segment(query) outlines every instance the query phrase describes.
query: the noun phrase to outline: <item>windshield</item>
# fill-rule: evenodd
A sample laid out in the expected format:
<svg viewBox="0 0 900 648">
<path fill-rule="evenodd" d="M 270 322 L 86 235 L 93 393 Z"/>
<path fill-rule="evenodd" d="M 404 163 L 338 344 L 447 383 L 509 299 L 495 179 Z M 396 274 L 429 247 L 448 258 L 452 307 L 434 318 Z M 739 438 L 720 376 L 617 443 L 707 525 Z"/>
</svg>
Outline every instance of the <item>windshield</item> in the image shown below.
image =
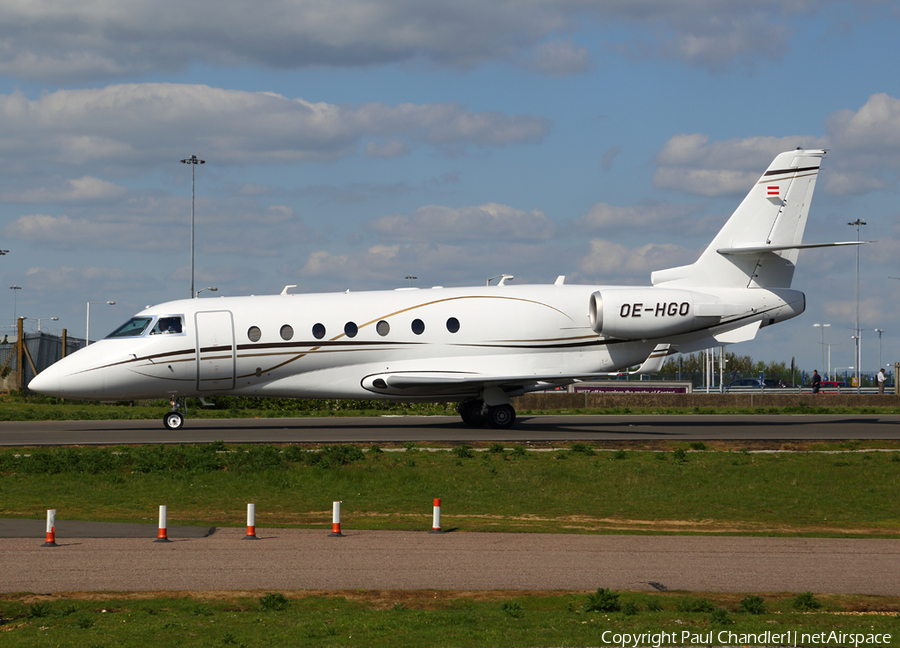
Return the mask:
<svg viewBox="0 0 900 648">
<path fill-rule="evenodd" d="M 124 337 L 136 337 L 142 335 L 145 330 L 152 320 L 150 317 L 135 317 L 119 327 L 107 336 L 107 338 Z"/>
</svg>

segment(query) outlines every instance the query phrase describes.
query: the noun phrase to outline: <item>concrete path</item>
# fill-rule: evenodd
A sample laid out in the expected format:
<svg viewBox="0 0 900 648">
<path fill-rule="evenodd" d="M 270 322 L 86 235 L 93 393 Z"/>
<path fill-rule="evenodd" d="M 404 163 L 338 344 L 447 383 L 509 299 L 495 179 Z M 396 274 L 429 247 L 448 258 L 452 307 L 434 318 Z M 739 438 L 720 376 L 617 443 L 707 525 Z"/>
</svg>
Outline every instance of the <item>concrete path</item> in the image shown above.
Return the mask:
<svg viewBox="0 0 900 648">
<path fill-rule="evenodd" d="M 900 544 L 899 540 L 534 534 L 401 532 L 397 531 L 344 531 L 346 537 L 328 538 L 327 530 L 257 529 L 260 540 L 244 541 L 245 529 L 225 528 L 203 538 L 187 538 L 170 529 L 171 543 L 154 543 L 150 537 L 98 538 L 56 536 L 58 548 L 42 548 L 43 530 L 35 538 L 7 538 L 0 540 L 0 591 L 46 593 L 74 591 L 297 590 L 388 589 L 415 590 L 593 590 L 599 587 L 632 590 L 656 589 L 729 592 L 801 592 L 900 595 Z"/>
</svg>

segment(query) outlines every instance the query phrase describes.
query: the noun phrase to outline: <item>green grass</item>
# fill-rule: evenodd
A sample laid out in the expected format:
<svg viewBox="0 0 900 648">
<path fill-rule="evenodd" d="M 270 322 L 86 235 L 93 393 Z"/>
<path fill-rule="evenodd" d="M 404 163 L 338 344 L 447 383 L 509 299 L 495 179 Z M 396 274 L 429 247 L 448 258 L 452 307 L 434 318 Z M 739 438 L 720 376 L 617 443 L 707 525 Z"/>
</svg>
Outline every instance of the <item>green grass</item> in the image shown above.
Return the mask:
<svg viewBox="0 0 900 648">
<path fill-rule="evenodd" d="M 600 451 L 589 443 L 547 452 L 521 451 L 522 446 L 476 452 L 450 448 L 431 452 L 412 448 L 391 452 L 362 451 L 354 446 L 326 446 L 312 453 L 304 446 L 228 446 L 220 442 L 203 445 L 0 450 L 0 518 L 42 518 L 47 508 L 56 508 L 60 519 L 136 522 L 153 519 L 159 503 L 167 503 L 170 523 L 241 527 L 247 501 L 256 503 L 257 526 L 329 527 L 332 501 L 343 500 L 342 522 L 348 529 L 429 529 L 432 498 L 441 497 L 443 526 L 470 531 L 710 533 L 879 537 L 900 537 L 896 492 L 900 491 L 900 452 L 790 453 L 758 453 L 722 451 Z"/>
<path fill-rule="evenodd" d="M 665 632 L 676 637 L 662 645 L 705 645 L 704 635 L 779 633 L 817 634 L 833 632 L 865 635 L 891 633 L 890 641 L 878 645 L 900 646 L 899 599 L 892 597 L 820 596 L 823 606 L 814 613 L 799 613 L 792 605 L 793 596 L 766 596 L 764 614 L 741 613 L 737 595 L 704 595 L 704 600 L 719 613 L 685 611 L 684 599 L 697 600 L 680 593 L 620 593 L 623 611 L 617 612 L 585 611 L 588 595 L 571 593 L 529 596 L 509 593 L 486 593 L 470 597 L 440 592 L 357 592 L 326 596 L 309 596 L 288 592 L 249 597 L 224 594 L 164 598 L 108 597 L 42 599 L 32 596 L 0 596 L 0 632 L 4 645 L 16 648 L 45 645 L 142 647 L 152 643 L 159 646 L 316 646 L 419 647 L 594 646 L 614 643 L 609 635 L 623 633 L 651 635 L 640 645 L 653 645 L 652 635 Z M 890 616 L 846 614 L 861 610 L 886 612 Z M 266 597 L 284 599 L 285 606 L 266 606 Z M 727 641 L 731 646 L 758 642 L 736 640 Z M 818 645 L 853 645 L 848 643 L 820 641 Z"/>
<path fill-rule="evenodd" d="M 188 417 L 199 419 L 244 418 L 276 418 L 322 416 L 377 416 L 387 414 L 457 416 L 456 403 L 394 403 L 376 400 L 361 401 L 238 397 L 225 396 L 212 398 L 213 407 L 203 407 L 198 399 L 188 399 Z M 67 400 L 30 394 L 14 393 L 0 396 L 0 421 L 63 420 L 142 420 L 161 419 L 171 408 L 167 400 L 137 401 L 112 404 Z M 900 407 L 893 406 L 861 407 L 829 405 L 810 406 L 804 403 L 795 406 L 777 407 L 642 407 L 637 400 L 635 406 L 600 409 L 583 408 L 540 410 L 520 409 L 519 416 L 580 414 L 589 415 L 684 415 L 713 414 L 750 415 L 793 414 L 878 414 L 887 415 L 900 413 Z"/>
</svg>

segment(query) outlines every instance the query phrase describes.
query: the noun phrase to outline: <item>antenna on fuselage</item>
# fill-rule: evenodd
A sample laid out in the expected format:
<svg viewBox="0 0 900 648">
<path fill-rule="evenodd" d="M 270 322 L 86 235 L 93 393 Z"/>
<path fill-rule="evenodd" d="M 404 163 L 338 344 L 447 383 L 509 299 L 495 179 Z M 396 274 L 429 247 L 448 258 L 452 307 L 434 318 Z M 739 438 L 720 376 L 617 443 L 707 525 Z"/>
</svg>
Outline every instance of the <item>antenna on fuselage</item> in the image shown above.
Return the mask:
<svg viewBox="0 0 900 648">
<path fill-rule="evenodd" d="M 297 285 L 286 285 L 280 294 L 282 295 L 286 295 L 290 294 L 288 291 L 293 288 L 297 288 Z"/>
<path fill-rule="evenodd" d="M 492 281 L 499 278 L 500 280 L 497 285 L 501 286 L 505 285 L 505 281 L 514 279 L 514 275 L 504 274 L 500 274 L 502 275 L 497 275 L 488 279 L 486 283 L 487 286 L 490 286 Z"/>
</svg>

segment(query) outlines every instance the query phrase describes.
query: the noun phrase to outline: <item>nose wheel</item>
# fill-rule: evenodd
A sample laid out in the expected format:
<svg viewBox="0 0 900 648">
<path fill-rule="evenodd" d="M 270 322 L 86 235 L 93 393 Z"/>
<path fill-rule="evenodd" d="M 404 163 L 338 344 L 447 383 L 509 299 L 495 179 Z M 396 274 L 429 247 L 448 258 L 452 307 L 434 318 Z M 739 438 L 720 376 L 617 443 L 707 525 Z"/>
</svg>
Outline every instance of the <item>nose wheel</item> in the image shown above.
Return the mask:
<svg viewBox="0 0 900 648">
<path fill-rule="evenodd" d="M 173 399 L 171 402 L 173 409 L 163 417 L 163 423 L 166 428 L 170 430 L 177 430 L 183 428 L 185 417 L 181 410 L 184 409 L 184 399 Z"/>
</svg>

